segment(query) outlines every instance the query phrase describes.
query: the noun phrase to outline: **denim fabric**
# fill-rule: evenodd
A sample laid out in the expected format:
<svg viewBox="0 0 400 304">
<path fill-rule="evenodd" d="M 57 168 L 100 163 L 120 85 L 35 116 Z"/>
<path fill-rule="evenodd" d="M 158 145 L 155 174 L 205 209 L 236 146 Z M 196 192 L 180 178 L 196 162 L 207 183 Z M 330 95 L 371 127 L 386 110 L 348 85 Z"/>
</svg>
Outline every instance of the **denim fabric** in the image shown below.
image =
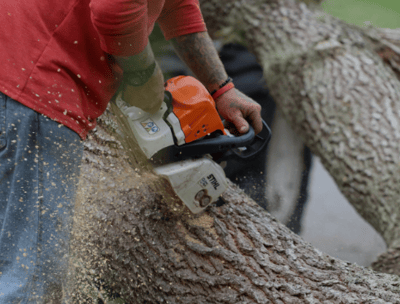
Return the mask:
<svg viewBox="0 0 400 304">
<path fill-rule="evenodd" d="M 0 92 L 0 261 L 0 304 L 27 303 L 62 303 L 61 298 L 64 291 L 67 272 L 69 240 L 72 223 L 75 192 L 78 180 L 83 147 L 82 141 L 75 132 L 24 106 Z"/>
</svg>

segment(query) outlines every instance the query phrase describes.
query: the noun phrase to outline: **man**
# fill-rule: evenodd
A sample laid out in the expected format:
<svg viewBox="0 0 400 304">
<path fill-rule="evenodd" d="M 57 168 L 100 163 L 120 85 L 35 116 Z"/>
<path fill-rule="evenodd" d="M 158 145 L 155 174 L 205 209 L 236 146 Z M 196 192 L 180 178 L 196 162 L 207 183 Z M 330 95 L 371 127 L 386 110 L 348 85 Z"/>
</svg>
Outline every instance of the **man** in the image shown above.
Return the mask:
<svg viewBox="0 0 400 304">
<path fill-rule="evenodd" d="M 197 77 L 214 96 L 219 113 L 242 133 L 248 130 L 247 120 L 251 122 L 256 132 L 261 130 L 260 106 L 233 88 L 206 31 L 197 0 L 129 0 L 2 0 L 0 4 L 0 43 L 0 226 L 0 303 L 58 303 L 62 301 L 68 258 L 68 246 L 72 220 L 75 190 L 79 175 L 79 166 L 82 153 L 82 142 L 89 131 L 95 127 L 97 117 L 103 113 L 110 99 L 121 83 L 124 100 L 151 113 L 157 111 L 163 99 L 164 81 L 160 68 L 155 62 L 148 38 L 157 20 L 167 39 L 171 39 L 177 51 Z"/>
</svg>

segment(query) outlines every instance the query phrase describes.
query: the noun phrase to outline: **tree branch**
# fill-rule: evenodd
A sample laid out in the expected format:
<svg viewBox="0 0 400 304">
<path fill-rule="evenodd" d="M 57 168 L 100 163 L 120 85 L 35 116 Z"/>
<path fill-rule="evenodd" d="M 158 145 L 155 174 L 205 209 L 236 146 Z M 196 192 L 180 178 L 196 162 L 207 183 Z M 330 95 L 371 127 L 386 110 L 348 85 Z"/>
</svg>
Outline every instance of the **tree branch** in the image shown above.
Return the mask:
<svg viewBox="0 0 400 304">
<path fill-rule="evenodd" d="M 393 31 L 376 31 L 375 40 L 371 39 L 371 31 L 366 32 L 355 26 L 351 26 L 316 9 L 312 10 L 303 3 L 290 0 L 263 1 L 257 0 L 242 2 L 226 1 L 222 4 L 216 0 L 205 0 L 201 2 L 206 20 L 216 34 L 224 28 L 239 25 L 244 34 L 243 39 L 264 68 L 264 74 L 272 96 L 295 131 L 302 137 L 313 152 L 321 158 L 323 164 L 333 177 L 342 192 L 360 214 L 381 234 L 389 247 L 397 247 L 400 243 L 400 153 L 400 83 L 391 67 L 384 63 L 376 52 L 378 45 L 384 45 L 388 51 L 389 42 L 394 52 L 397 41 Z M 229 7 L 221 20 L 216 14 L 223 7 Z"/>
<path fill-rule="evenodd" d="M 316 250 L 273 218 L 232 184 L 223 197 L 227 203 L 221 207 L 213 206 L 200 215 L 192 215 L 173 194 L 165 181 L 142 168 L 133 168 L 129 157 L 115 135 L 116 129 L 107 127 L 116 125 L 115 117 L 107 111 L 97 129 L 86 142 L 74 233 L 73 251 L 74 303 L 96 303 L 98 297 L 103 297 L 105 304 L 110 297 L 111 290 L 120 294 L 127 303 L 241 303 L 389 303 L 400 302 L 400 286 L 398 277 L 377 273 L 353 264 L 342 262 Z"/>
</svg>

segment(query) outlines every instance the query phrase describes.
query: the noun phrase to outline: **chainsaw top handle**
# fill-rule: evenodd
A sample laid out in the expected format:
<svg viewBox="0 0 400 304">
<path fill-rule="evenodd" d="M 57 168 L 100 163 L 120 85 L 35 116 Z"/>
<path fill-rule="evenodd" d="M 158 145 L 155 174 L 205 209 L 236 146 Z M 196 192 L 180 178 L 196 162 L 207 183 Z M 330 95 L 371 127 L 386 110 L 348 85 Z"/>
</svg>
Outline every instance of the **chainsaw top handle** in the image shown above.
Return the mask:
<svg viewBox="0 0 400 304">
<path fill-rule="evenodd" d="M 266 123 L 263 120 L 263 131 L 261 132 L 262 136 L 256 135 L 252 126 L 249 126 L 249 130 L 247 133 L 240 136 L 235 136 L 221 135 L 219 134 L 212 138 L 206 138 L 176 147 L 178 151 L 182 153 L 185 156 L 199 156 L 207 154 L 214 154 L 224 152 L 238 148 L 244 147 L 244 150 L 249 150 L 250 154 L 244 154 L 238 151 L 235 153 L 238 157 L 245 158 L 252 157 L 264 148 L 268 142 L 270 137 L 270 131 Z M 257 146 L 257 148 L 252 148 L 252 146 Z"/>
<path fill-rule="evenodd" d="M 230 136 L 225 129 L 216 107 L 215 102 L 209 92 L 201 82 L 190 76 L 178 76 L 167 80 L 166 85 L 165 101 L 172 114 L 165 119 L 171 123 L 176 145 L 173 148 L 183 157 L 192 157 L 201 156 L 207 154 L 231 154 L 238 158 L 246 160 L 260 153 L 269 141 L 271 132 L 265 122 L 263 122 L 263 130 L 256 136 L 254 130 L 250 125 L 248 133 L 238 136 Z M 177 123 L 172 123 L 173 120 L 179 122 L 179 128 Z"/>
</svg>

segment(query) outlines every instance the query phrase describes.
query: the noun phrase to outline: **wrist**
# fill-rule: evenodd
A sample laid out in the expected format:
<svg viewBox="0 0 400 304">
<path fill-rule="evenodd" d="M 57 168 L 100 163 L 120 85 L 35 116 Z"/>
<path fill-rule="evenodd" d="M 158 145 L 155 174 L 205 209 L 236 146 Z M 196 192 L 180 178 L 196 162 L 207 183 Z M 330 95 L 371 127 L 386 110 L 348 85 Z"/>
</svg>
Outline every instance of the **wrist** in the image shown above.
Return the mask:
<svg viewBox="0 0 400 304">
<path fill-rule="evenodd" d="M 124 85 L 137 86 L 142 86 L 147 83 L 154 73 L 156 69 L 156 62 L 154 61 L 150 66 L 143 70 L 135 71 L 124 71 L 123 78 Z"/>
<path fill-rule="evenodd" d="M 154 63 L 155 59 L 150 43 L 148 43 L 145 48 L 144 50 L 137 54 L 132 56 L 118 56 L 114 55 L 114 57 L 117 63 L 122 69 L 124 72 L 128 72 L 141 71 L 147 69 L 150 65 Z"/>
<path fill-rule="evenodd" d="M 226 92 L 234 88 L 235 87 L 232 81 L 232 78 L 228 77 L 219 87 L 219 88 L 215 90 L 210 93 L 213 99 L 215 100 Z"/>
</svg>

